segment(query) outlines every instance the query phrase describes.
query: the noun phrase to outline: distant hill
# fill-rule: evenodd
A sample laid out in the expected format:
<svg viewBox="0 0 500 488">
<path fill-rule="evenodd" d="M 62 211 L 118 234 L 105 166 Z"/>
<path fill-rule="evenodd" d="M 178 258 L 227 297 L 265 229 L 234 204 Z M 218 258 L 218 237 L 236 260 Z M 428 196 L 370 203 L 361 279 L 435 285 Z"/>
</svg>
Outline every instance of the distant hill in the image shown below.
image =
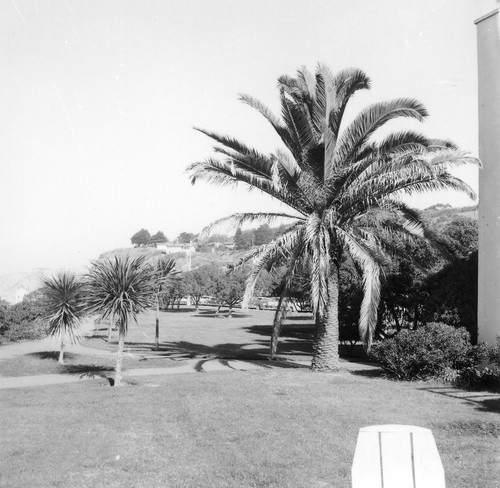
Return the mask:
<svg viewBox="0 0 500 488">
<path fill-rule="evenodd" d="M 0 275 L 0 298 L 13 303 L 21 301 L 24 295 L 40 287 L 42 277 L 51 275 L 57 271 L 56 269 L 38 268 L 30 271 L 4 275 Z M 188 256 L 184 253 L 177 253 L 166 255 L 176 260 L 178 271 L 185 271 L 212 263 L 218 263 L 222 265 L 236 262 L 249 251 L 224 250 L 218 251 L 194 252 L 191 256 L 191 264 Z M 446 204 L 437 204 L 424 210 L 424 215 L 434 222 L 440 225 L 446 224 L 456 216 L 461 216 L 478 220 L 478 205 L 456 208 Z M 133 257 L 145 255 L 148 260 L 155 261 L 165 254 L 155 248 L 149 247 L 139 247 L 137 248 L 121 248 L 105 252 L 99 258 L 110 258 L 116 255 L 121 256 L 129 255 Z M 72 270 L 79 274 L 84 270 Z"/>
<path fill-rule="evenodd" d="M 105 252 L 100 255 L 98 259 L 110 259 L 115 256 L 122 257 L 128 256 L 131 258 L 136 258 L 140 256 L 145 256 L 147 260 L 156 261 L 160 257 L 165 255 L 162 252 L 152 247 L 134 247 L 132 248 L 121 248 Z"/>
<path fill-rule="evenodd" d="M 471 218 L 477 221 L 478 217 L 478 205 L 463 207 L 453 207 L 448 204 L 437 204 L 432 206 L 425 209 L 424 214 L 430 219 L 439 223 L 445 223 L 452 219 L 456 216 L 461 216 Z"/>
<path fill-rule="evenodd" d="M 233 263 L 239 259 L 247 251 L 233 251 L 229 250 L 213 252 L 209 251 L 205 252 L 193 252 L 191 256 L 191 265 L 189 262 L 189 257 L 186 253 L 182 252 L 166 254 L 152 247 L 135 247 L 133 248 L 122 248 L 108 251 L 100 255 L 98 259 L 109 258 L 116 256 L 129 256 L 133 258 L 140 256 L 145 256 L 149 261 L 153 262 L 162 256 L 171 258 L 176 261 L 176 268 L 182 272 L 192 269 L 213 263 L 220 263 L 221 265 Z"/>
<path fill-rule="evenodd" d="M 0 298 L 1 298 L 11 303 L 16 303 L 22 301 L 24 295 L 33 291 L 41 286 L 41 279 L 45 276 L 50 276 L 55 270 L 38 268 L 30 271 L 5 275 L 0 275 Z"/>
</svg>

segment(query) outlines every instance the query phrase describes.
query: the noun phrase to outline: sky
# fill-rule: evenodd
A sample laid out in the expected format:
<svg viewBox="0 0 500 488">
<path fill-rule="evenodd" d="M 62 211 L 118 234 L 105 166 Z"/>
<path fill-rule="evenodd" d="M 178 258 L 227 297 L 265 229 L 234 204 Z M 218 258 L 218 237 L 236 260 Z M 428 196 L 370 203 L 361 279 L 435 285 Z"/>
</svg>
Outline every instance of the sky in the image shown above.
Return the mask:
<svg viewBox="0 0 500 488">
<path fill-rule="evenodd" d="M 452 139 L 464 149 L 477 156 L 477 64 L 475 19 L 499 6 L 498 0 L 203 0 L 50 0 L 5 0 L 0 3 L 0 262 L 0 275 L 40 268 L 80 269 L 107 250 L 130 246 L 130 236 L 143 227 L 154 233 L 161 229 L 172 240 L 181 232 L 198 232 L 213 220 L 235 212 L 279 210 L 279 206 L 268 197 L 241 187 L 220 189 L 201 182 L 192 187 L 184 171 L 189 164 L 212 156 L 212 142 L 193 127 L 199 127 L 234 136 L 263 151 L 273 151 L 281 145 L 269 124 L 256 112 L 237 100 L 240 92 L 252 95 L 279 113 L 277 78 L 283 74 L 293 75 L 302 64 L 314 70 L 319 61 L 335 71 L 352 66 L 363 69 L 372 79 L 372 88 L 352 98 L 346 117 L 351 117 L 368 104 L 399 97 L 413 97 L 424 103 L 431 115 L 420 129 L 430 136 Z M 440 194 L 416 198 L 412 203 L 421 208 L 440 202 L 464 206 L 472 203 L 463 196 Z M 477 169 L 467 168 L 457 174 L 477 190 Z"/>
</svg>

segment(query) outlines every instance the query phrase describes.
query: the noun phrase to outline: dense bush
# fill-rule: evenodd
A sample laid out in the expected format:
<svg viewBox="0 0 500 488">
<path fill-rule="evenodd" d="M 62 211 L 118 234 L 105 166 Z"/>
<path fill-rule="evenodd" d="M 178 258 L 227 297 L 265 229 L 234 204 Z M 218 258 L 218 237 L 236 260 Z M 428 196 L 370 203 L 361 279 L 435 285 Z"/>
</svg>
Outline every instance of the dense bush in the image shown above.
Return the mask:
<svg viewBox="0 0 500 488">
<path fill-rule="evenodd" d="M 11 323 L 10 327 L 6 330 L 1 338 L 2 342 L 18 342 L 28 340 L 36 340 L 45 338 L 47 334 L 46 331 L 46 326 L 40 318 L 37 318 L 30 322 L 24 320 L 20 322 L 15 322 Z"/>
<path fill-rule="evenodd" d="M 500 390 L 500 338 L 497 338 L 496 344 L 491 346 L 481 344 L 475 348 L 475 364 L 471 366 L 466 367 L 462 370 L 458 372 L 455 382 L 461 386 L 473 388 L 489 389 Z"/>
<path fill-rule="evenodd" d="M 42 316 L 44 307 L 44 298 L 38 290 L 27 294 L 22 301 L 13 305 L 4 302 L 0 304 L 0 342 L 16 342 L 24 340 L 35 340 L 45 337 L 45 327 L 40 318 Z"/>
<path fill-rule="evenodd" d="M 393 337 L 376 343 L 372 348 L 370 356 L 379 363 L 386 372 L 400 379 L 410 380 L 441 376 L 448 370 L 462 370 L 467 367 L 474 367 L 474 349 L 470 342 L 470 337 L 467 331 L 462 328 L 458 329 L 441 323 L 430 323 L 416 330 L 404 330 Z"/>
</svg>

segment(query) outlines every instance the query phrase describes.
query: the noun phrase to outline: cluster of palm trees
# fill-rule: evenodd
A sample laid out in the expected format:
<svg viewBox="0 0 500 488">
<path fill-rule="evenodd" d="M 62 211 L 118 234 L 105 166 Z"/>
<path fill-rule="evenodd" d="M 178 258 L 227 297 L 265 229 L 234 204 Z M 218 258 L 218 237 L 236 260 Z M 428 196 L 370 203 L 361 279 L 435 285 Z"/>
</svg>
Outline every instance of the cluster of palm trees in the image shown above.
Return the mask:
<svg viewBox="0 0 500 488">
<path fill-rule="evenodd" d="M 247 299 L 251 294 L 261 271 L 286 267 L 278 309 L 275 315 L 271 351 L 275 345 L 287 306 L 288 294 L 294 275 L 305 269 L 309 273 L 313 308 L 316 322 L 312 369 L 318 371 L 338 370 L 338 330 L 339 264 L 348 255 L 363 276 L 364 293 L 359 320 L 360 334 L 368 350 L 372 342 L 380 294 L 381 275 L 389 253 L 398 251 L 392 245 L 395 235 L 407 239 L 427 239 L 437 244 L 438 240 L 427 229 L 418 212 L 405 203 L 403 196 L 436 190 L 451 189 L 463 192 L 474 199 L 476 195 L 467 184 L 450 173 L 450 168 L 469 163 L 479 164 L 478 160 L 449 141 L 429 138 L 410 129 L 396 132 L 380 131 L 389 122 L 403 117 L 423 122 L 428 113 L 421 103 L 409 97 L 369 105 L 348 123 L 344 117 L 348 102 L 356 91 L 370 88 L 370 79 L 359 69 L 346 69 L 335 74 L 320 64 L 314 74 L 304 68 L 299 69 L 296 77 L 282 76 L 278 81 L 282 117 L 275 115 L 259 101 L 247 95 L 241 95 L 241 101 L 260 112 L 279 136 L 284 146 L 270 154 L 264 154 L 233 138 L 202 129 L 198 129 L 216 142 L 215 153 L 219 155 L 190 165 L 187 170 L 192 183 L 202 179 L 216 185 L 234 185 L 239 182 L 260 190 L 285 205 L 289 212 L 235 214 L 215 222 L 207 228 L 206 233 L 221 225 L 237 226 L 250 222 L 290 221 L 290 227 L 281 237 L 250 252 L 242 263 L 252 259 L 253 269 L 247 281 Z"/>
<path fill-rule="evenodd" d="M 468 185 L 450 173 L 451 168 L 468 163 L 479 164 L 478 160 L 449 141 L 429 138 L 413 130 L 381 131 L 391 121 L 402 118 L 423 121 L 428 114 L 422 103 L 410 98 L 402 98 L 370 105 L 346 123 L 344 116 L 349 101 L 356 91 L 370 88 L 370 79 L 359 69 L 346 69 L 335 74 L 320 64 L 314 74 L 304 68 L 299 69 L 296 77 L 282 76 L 278 81 L 282 117 L 275 115 L 259 101 L 247 95 L 241 95 L 241 101 L 260 112 L 280 137 L 284 146 L 270 154 L 264 154 L 233 138 L 202 129 L 198 129 L 216 142 L 215 152 L 219 156 L 191 164 L 187 169 L 192 183 L 202 179 L 217 185 L 232 185 L 241 182 L 258 189 L 284 204 L 288 212 L 235 214 L 215 222 L 206 228 L 204 234 L 221 225 L 232 225 L 236 228 L 247 222 L 289 221 L 290 226 L 280 237 L 251 251 L 239 264 L 250 261 L 254 264 L 247 281 L 246 301 L 250 298 L 260 273 L 285 267 L 282 290 L 274 320 L 270 351 L 275 351 L 280 329 L 286 312 L 289 293 L 294 276 L 305 271 L 309 274 L 316 333 L 313 348 L 312 370 L 333 371 L 339 368 L 338 345 L 339 330 L 338 313 L 340 262 L 348 256 L 363 276 L 364 296 L 361 307 L 359 324 L 360 334 L 367 348 L 371 345 L 376 324 L 382 274 L 389 255 L 399 251 L 393 245 L 395 238 L 426 239 L 438 245 L 440 241 L 428 231 L 418 211 L 410 207 L 401 197 L 436 190 L 452 189 L 463 192 L 473 199 L 477 196 Z M 129 321 L 155 301 L 157 310 L 162 288 L 173 272 L 173 263 L 163 263 L 154 268 L 141 259 L 115 259 L 95 263 L 83 281 L 67 274 L 45 282 L 50 305 L 50 332 L 61 337 L 77 338 L 76 328 L 82 313 L 95 314 L 102 319 L 114 317 L 120 330 L 115 384 L 120 384 L 124 340 Z M 155 344 L 158 349 L 158 317 Z"/>
<path fill-rule="evenodd" d="M 124 344 L 129 322 L 137 319 L 137 314 L 156 304 L 156 318 L 155 349 L 159 348 L 159 319 L 158 315 L 160 295 L 165 286 L 176 274 L 174 260 L 162 257 L 154 265 L 148 262 L 143 255 L 136 258 L 116 256 L 112 259 L 105 259 L 94 262 L 86 275 L 79 279 L 74 273 L 64 272 L 43 280 L 43 290 L 45 298 L 45 318 L 48 324 L 48 334 L 58 339 L 60 346 L 59 363 L 64 365 L 64 350 L 66 342 L 75 343 L 80 341 L 82 321 L 87 316 L 92 316 L 98 321 L 115 319 L 119 334 L 114 383 L 117 387 L 122 384 L 122 368 Z"/>
</svg>

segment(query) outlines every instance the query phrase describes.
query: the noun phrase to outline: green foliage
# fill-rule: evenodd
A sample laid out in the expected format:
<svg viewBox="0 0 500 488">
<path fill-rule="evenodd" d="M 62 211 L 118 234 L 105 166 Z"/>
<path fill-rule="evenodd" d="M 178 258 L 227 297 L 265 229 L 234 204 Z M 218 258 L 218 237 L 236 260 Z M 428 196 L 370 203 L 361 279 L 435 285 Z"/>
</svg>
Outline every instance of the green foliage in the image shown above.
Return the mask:
<svg viewBox="0 0 500 488">
<path fill-rule="evenodd" d="M 467 257 L 456 260 L 448 264 L 441 270 L 425 279 L 420 289 L 421 311 L 421 319 L 425 321 L 440 321 L 458 327 L 464 327 L 469 331 L 473 343 L 477 343 L 477 317 L 478 255 L 476 250 Z"/>
<path fill-rule="evenodd" d="M 270 243 L 274 238 L 274 232 L 268 224 L 263 224 L 256 229 L 254 233 L 254 244 L 258 246 Z"/>
<path fill-rule="evenodd" d="M 375 343 L 370 353 L 371 358 L 380 363 L 384 371 L 390 375 L 403 380 L 410 380 L 441 376 L 447 370 L 460 370 L 473 364 L 473 347 L 470 342 L 470 337 L 467 331 L 462 328 L 458 329 L 448 325 L 439 323 L 429 323 L 423 327 L 413 330 L 404 330 L 391 338 Z"/>
<path fill-rule="evenodd" d="M 146 261 L 144 255 L 133 259 L 127 256 L 123 257 L 114 256 L 114 259 L 105 259 L 94 262 L 86 278 L 89 293 L 87 297 L 86 309 L 88 313 L 98 314 L 101 320 L 108 319 L 112 314 L 118 322 L 120 328 L 126 333 L 130 317 L 136 320 L 137 314 L 151 305 L 154 294 L 155 270 Z"/>
<path fill-rule="evenodd" d="M 73 273 L 63 272 L 50 278 L 44 278 L 42 281 L 43 286 L 42 290 L 45 304 L 44 319 L 48 325 L 47 334 L 58 338 L 62 341 L 68 340 L 72 343 L 80 342 L 81 338 L 79 331 L 85 311 L 85 303 L 84 284 Z"/>
<path fill-rule="evenodd" d="M 15 321 L 11 321 L 0 338 L 0 342 L 17 342 L 35 340 L 44 339 L 47 335 L 46 326 L 43 320 L 39 317 L 32 320 L 22 320 L 21 322 Z"/>
<path fill-rule="evenodd" d="M 196 308 L 198 308 L 201 297 L 205 295 L 210 295 L 213 287 L 213 281 L 218 274 L 217 269 L 214 265 L 206 265 L 184 273 L 183 278 L 185 293 L 191 297 Z"/>
<path fill-rule="evenodd" d="M 248 249 L 251 245 L 251 244 L 247 238 L 245 238 L 242 230 L 241 227 L 238 227 L 235 233 L 234 237 L 235 249 L 240 250 Z"/>
<path fill-rule="evenodd" d="M 168 241 L 168 240 L 162 231 L 158 231 L 157 233 L 150 237 L 149 243 L 153 244 L 164 243 Z"/>
<path fill-rule="evenodd" d="M 160 295 L 166 289 L 168 285 L 179 273 L 175 268 L 176 263 L 174 259 L 169 258 L 165 257 L 161 257 L 153 268 L 153 288 L 156 295 Z"/>
<path fill-rule="evenodd" d="M 151 237 L 149 232 L 145 229 L 141 229 L 141 230 L 134 234 L 131 238 L 131 243 L 136 247 L 146 246 L 150 243 Z"/>
<path fill-rule="evenodd" d="M 170 307 L 173 309 L 176 304 L 179 309 L 181 299 L 188 294 L 184 275 L 176 275 L 169 281 L 163 292 L 160 297 L 161 301 L 161 305 L 164 309 L 168 309 Z"/>
<path fill-rule="evenodd" d="M 297 268 L 307 262 L 311 286 L 311 305 L 317 318 L 318 332 L 314 348 L 313 369 L 333 370 L 338 367 L 336 335 L 338 313 L 337 300 L 330 299 L 338 294 L 338 275 L 342 254 L 349 254 L 363 274 L 363 297 L 359 321 L 360 336 L 369 349 L 376 324 L 380 294 L 380 277 L 392 235 L 400 235 L 410 240 L 417 236 L 432 239 L 420 214 L 401 201 L 400 195 L 447 189 L 462 191 L 474 199 L 475 194 L 469 186 L 449 173 L 450 168 L 467 163 L 478 163 L 477 159 L 462 151 L 449 141 L 430 139 L 413 131 L 391 133 L 383 138 L 372 137 L 388 122 L 404 117 L 421 121 L 428 115 L 424 106 L 414 99 L 401 98 L 370 105 L 348 122 L 343 119 L 347 103 L 358 90 L 370 88 L 370 79 L 360 69 L 350 68 L 334 74 L 325 65 L 319 65 L 313 74 L 304 67 L 298 70 L 296 77 L 282 76 L 278 79 L 281 107 L 281 119 L 259 101 L 247 95 L 242 95 L 241 100 L 261 113 L 280 137 L 286 151 L 279 149 L 271 154 L 264 154 L 233 138 L 202 129 L 198 129 L 217 143 L 216 156 L 190 165 L 188 169 L 193 184 L 200 178 L 217 185 L 234 185 L 240 181 L 282 202 L 290 213 L 262 213 L 235 214 L 210 225 L 210 230 L 221 223 L 239 226 L 256 222 L 270 222 L 286 218 L 291 225 L 281 236 L 249 253 L 243 262 L 253 260 L 253 269 L 249 278 L 246 299 L 250 297 L 260 272 L 284 265 L 288 275 L 283 284 L 282 305 L 287 307 L 287 291 Z M 279 329 L 280 318 L 275 316 L 275 329 Z"/>
<path fill-rule="evenodd" d="M 475 364 L 463 369 L 456 373 L 455 382 L 464 387 L 473 388 L 488 389 L 500 391 L 500 337 L 498 337 L 494 345 L 481 344 L 475 347 Z"/>
<path fill-rule="evenodd" d="M 380 314 L 383 320 L 377 330 L 381 336 L 429 322 L 441 322 L 458 327 L 465 327 L 471 335 L 473 344 L 477 339 L 477 221 L 452 213 L 452 209 L 446 208 L 447 220 L 438 226 L 430 217 L 429 211 L 425 214 L 429 227 L 436 235 L 439 231 L 439 245 L 437 250 L 422 240 L 411 242 L 393 237 L 392 244 L 396 251 L 391 264 L 387 269 L 382 288 Z M 440 250 L 447 250 L 451 254 L 445 256 Z"/>
<path fill-rule="evenodd" d="M 44 297 L 40 290 L 35 290 L 25 296 L 21 302 L 11 305 L 3 300 L 0 304 L 0 341 L 5 342 L 16 342 L 26 340 L 33 340 L 40 339 L 46 336 L 46 328 L 41 317 L 44 313 Z"/>
<path fill-rule="evenodd" d="M 183 232 L 177 237 L 176 242 L 180 243 L 189 244 L 191 241 L 197 237 L 197 234 L 187 232 Z"/>
<path fill-rule="evenodd" d="M 478 249 L 478 221 L 461 215 L 456 215 L 445 225 L 442 232 L 444 239 L 456 258 L 466 258 Z"/>
</svg>

